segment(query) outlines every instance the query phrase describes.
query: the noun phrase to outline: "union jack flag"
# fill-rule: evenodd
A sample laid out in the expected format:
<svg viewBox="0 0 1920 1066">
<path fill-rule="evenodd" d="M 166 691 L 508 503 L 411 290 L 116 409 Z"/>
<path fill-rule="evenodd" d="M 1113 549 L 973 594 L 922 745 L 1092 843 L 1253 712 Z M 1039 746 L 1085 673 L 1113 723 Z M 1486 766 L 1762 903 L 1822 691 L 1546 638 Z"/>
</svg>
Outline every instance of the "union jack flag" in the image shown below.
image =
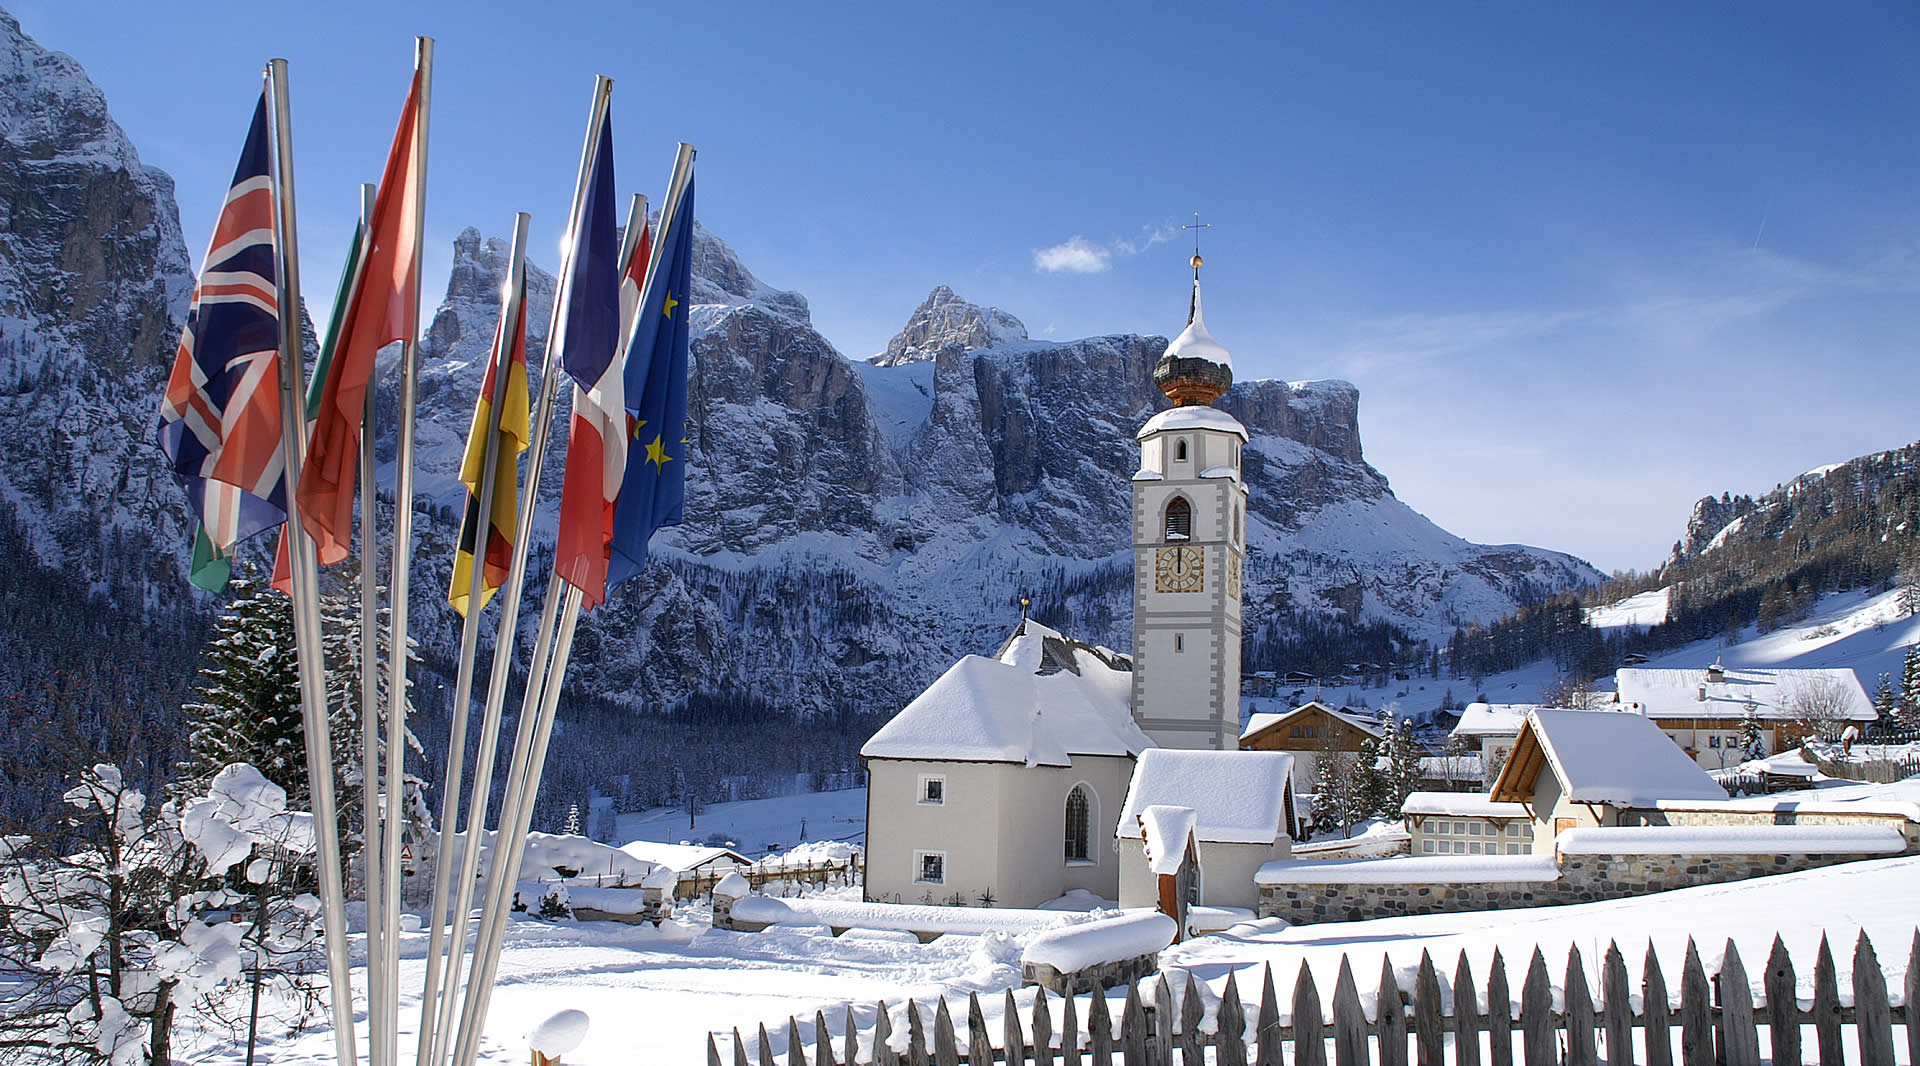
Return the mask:
<svg viewBox="0 0 1920 1066">
<path fill-rule="evenodd" d="M 160 410 L 159 441 L 173 471 L 181 481 L 211 543 L 223 555 L 237 541 L 285 522 L 286 506 L 278 375 L 280 326 L 277 296 L 274 192 L 269 172 L 266 96 L 263 91 L 197 284 Z"/>
</svg>

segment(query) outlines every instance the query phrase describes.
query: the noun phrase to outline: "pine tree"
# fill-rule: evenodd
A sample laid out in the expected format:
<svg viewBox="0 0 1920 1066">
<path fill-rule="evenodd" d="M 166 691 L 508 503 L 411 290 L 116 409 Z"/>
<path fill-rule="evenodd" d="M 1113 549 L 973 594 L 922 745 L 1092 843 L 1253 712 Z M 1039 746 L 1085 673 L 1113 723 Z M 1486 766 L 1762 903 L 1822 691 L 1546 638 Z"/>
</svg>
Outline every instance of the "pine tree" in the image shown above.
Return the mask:
<svg viewBox="0 0 1920 1066">
<path fill-rule="evenodd" d="M 1920 715 L 1920 643 L 1909 647 L 1903 663 L 1902 673 L 1899 690 L 1899 702 L 1910 720 Z"/>
<path fill-rule="evenodd" d="M 1383 814 L 1391 818 L 1399 818 L 1407 796 L 1417 790 L 1420 770 L 1420 754 L 1411 723 L 1390 712 L 1385 718 L 1383 747 L 1387 762 L 1381 801 Z"/>
<path fill-rule="evenodd" d="M 1749 759 L 1760 758 L 1768 754 L 1764 749 L 1763 733 L 1756 713 L 1757 705 L 1750 700 L 1745 706 L 1745 712 L 1742 719 L 1740 736 L 1741 746 L 1744 758 Z"/>
<path fill-rule="evenodd" d="M 184 705 L 189 755 L 173 788 L 179 794 L 200 793 L 221 769 L 232 763 L 249 763 L 286 792 L 294 809 L 310 809 L 292 608 L 289 600 L 250 572 L 235 579 L 230 586 L 233 597 L 215 624 L 215 635 L 205 649 L 197 689 L 198 701 Z"/>
<path fill-rule="evenodd" d="M 328 681 L 327 710 L 336 774 L 336 798 L 342 813 L 343 845 L 350 854 L 360 845 L 363 820 L 361 802 L 363 737 L 361 717 L 361 598 L 357 568 L 349 567 L 349 578 L 338 591 L 320 597 Z M 380 609 L 377 642 L 380 665 L 375 679 L 378 717 L 378 758 L 384 771 L 391 688 L 388 664 L 390 608 Z M 426 782 L 414 769 L 403 770 L 404 834 L 415 840 L 433 831 L 434 818 L 425 796 Z M 405 728 L 403 762 L 419 766 L 426 754 L 410 724 Z M 418 644 L 409 634 L 407 651 L 409 663 L 418 663 Z M 415 713 L 410 693 L 406 702 L 409 719 Z M 385 602 L 384 586 L 378 598 Z"/>
<path fill-rule="evenodd" d="M 575 836 L 583 835 L 583 829 L 580 809 L 577 802 L 570 805 L 562 832 L 566 835 Z"/>
<path fill-rule="evenodd" d="M 1353 804 L 1356 818 L 1365 818 L 1381 811 L 1387 787 L 1379 766 L 1382 752 L 1381 743 L 1369 735 L 1361 741 L 1353 776 Z"/>
</svg>

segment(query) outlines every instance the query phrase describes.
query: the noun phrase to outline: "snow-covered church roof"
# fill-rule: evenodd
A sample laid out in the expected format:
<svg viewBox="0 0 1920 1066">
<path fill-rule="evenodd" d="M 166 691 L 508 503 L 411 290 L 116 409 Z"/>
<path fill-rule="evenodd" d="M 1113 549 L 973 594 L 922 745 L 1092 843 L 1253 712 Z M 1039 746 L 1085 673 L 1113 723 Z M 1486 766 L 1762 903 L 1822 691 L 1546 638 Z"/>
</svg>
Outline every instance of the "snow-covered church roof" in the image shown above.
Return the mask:
<svg viewBox="0 0 1920 1066">
<path fill-rule="evenodd" d="M 1136 435 L 1136 439 L 1144 439 L 1150 435 L 1164 431 L 1194 429 L 1214 430 L 1236 434 L 1244 440 L 1250 439 L 1248 431 L 1238 420 L 1224 410 L 1204 405 L 1181 405 L 1162 411 L 1150 418 Z"/>
<path fill-rule="evenodd" d="M 1152 745 L 1134 722 L 1130 712 L 1131 662 L 1125 656 L 1061 636 L 1059 632 L 1029 619 L 1023 621 L 993 659 L 971 654 L 961 659 L 872 736 L 859 753 L 866 758 L 1018 763 L 1027 765 L 1066 766 L 1074 755 L 1135 755 Z"/>
<path fill-rule="evenodd" d="M 1292 754 L 1274 751 L 1217 751 L 1152 748 L 1140 754 L 1116 828 L 1116 836 L 1142 840 L 1141 815 L 1153 806 L 1189 807 L 1194 813 L 1193 832 L 1199 842 L 1270 844 L 1290 833 L 1291 778 L 1294 762 Z"/>
</svg>

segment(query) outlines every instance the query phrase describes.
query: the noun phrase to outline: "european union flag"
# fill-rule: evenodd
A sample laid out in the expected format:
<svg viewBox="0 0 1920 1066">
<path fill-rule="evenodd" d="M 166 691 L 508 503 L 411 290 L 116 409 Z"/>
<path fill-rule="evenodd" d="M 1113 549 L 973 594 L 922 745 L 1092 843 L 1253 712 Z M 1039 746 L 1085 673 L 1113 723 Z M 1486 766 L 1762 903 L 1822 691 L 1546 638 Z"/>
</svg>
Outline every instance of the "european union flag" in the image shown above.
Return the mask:
<svg viewBox="0 0 1920 1066">
<path fill-rule="evenodd" d="M 687 454 L 687 405 L 690 296 L 694 214 L 694 191 L 691 176 L 671 223 L 663 219 L 667 244 L 657 268 L 659 272 L 636 321 L 625 364 L 624 384 L 628 421 L 628 458 L 615 510 L 607 593 L 641 571 L 647 559 L 649 539 L 657 529 L 682 522 Z"/>
</svg>

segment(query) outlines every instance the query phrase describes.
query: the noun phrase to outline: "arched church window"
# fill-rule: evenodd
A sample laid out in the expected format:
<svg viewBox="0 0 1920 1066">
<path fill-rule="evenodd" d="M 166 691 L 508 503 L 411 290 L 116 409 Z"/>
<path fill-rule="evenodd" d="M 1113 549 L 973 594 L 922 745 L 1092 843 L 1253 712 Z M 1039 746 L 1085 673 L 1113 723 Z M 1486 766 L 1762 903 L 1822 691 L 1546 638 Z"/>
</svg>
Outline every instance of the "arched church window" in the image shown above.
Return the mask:
<svg viewBox="0 0 1920 1066">
<path fill-rule="evenodd" d="M 1188 444 L 1185 438 L 1176 439 L 1175 446 L 1175 461 L 1183 462 L 1188 460 Z"/>
<path fill-rule="evenodd" d="M 1190 539 L 1192 521 L 1190 504 L 1184 497 L 1175 496 L 1168 502 L 1165 514 L 1165 536 L 1168 541 Z"/>
<path fill-rule="evenodd" d="M 1065 806 L 1065 826 L 1064 857 L 1068 862 L 1085 861 L 1089 859 L 1090 818 L 1090 799 L 1085 785 L 1075 785 L 1069 794 Z"/>
</svg>

